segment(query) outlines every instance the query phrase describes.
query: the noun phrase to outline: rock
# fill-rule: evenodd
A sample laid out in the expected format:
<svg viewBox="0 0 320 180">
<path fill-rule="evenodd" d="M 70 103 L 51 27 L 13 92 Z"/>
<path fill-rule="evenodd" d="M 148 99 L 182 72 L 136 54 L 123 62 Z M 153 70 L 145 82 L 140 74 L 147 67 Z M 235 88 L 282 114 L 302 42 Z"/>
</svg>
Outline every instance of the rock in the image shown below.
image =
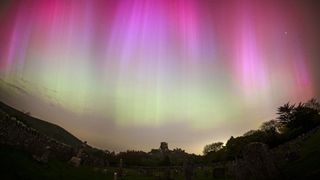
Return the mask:
<svg viewBox="0 0 320 180">
<path fill-rule="evenodd" d="M 79 167 L 81 163 L 81 158 L 73 156 L 70 160 L 69 163 L 75 167 Z"/>
</svg>

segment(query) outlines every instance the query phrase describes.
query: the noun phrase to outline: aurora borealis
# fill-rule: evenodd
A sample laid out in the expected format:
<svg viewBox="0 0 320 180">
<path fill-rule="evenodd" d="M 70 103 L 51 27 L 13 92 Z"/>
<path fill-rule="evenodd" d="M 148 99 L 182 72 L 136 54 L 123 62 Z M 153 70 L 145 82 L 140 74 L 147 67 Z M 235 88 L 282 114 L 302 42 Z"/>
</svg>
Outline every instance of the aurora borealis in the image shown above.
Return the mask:
<svg viewBox="0 0 320 180">
<path fill-rule="evenodd" d="M 205 144 L 215 141 L 225 141 L 232 135 L 237 135 L 258 127 L 261 122 L 274 118 L 276 108 L 288 101 L 294 102 L 307 100 L 312 97 L 319 97 L 320 85 L 320 73 L 318 69 L 320 65 L 319 5 L 316 1 L 242 0 L 121 0 L 117 1 L 89 0 L 23 0 L 19 1 L 2 1 L 0 9 L 0 76 L 1 100 L 24 111 L 30 111 L 32 115 L 57 124 L 93 145 L 114 150 L 139 149 L 146 150 L 157 147 L 160 141 L 167 141 L 171 147 L 180 147 L 190 152 L 200 153 Z"/>
</svg>

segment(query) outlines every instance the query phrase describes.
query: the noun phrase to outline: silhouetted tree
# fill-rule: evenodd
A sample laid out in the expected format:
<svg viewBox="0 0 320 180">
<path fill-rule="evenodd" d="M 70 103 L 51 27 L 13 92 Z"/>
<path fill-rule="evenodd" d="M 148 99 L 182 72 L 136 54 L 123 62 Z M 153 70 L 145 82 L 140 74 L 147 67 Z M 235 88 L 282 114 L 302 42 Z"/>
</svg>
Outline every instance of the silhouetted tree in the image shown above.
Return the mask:
<svg viewBox="0 0 320 180">
<path fill-rule="evenodd" d="M 277 118 L 282 125 L 286 125 L 292 120 L 293 112 L 295 108 L 295 105 L 290 105 L 289 102 L 285 104 L 284 105 L 279 107 L 278 110 L 277 114 L 280 116 Z"/>
<path fill-rule="evenodd" d="M 205 146 L 203 150 L 203 154 L 205 155 L 209 153 L 210 152 L 216 152 L 220 150 L 221 148 L 222 150 L 223 144 L 222 142 L 216 142 Z"/>
<path fill-rule="evenodd" d="M 281 142 L 280 138 L 280 134 L 279 133 L 281 128 L 280 123 L 276 120 L 271 120 L 263 123 L 262 124 L 260 127 L 261 132 L 263 132 L 263 140 L 262 142 L 268 145 L 270 146 L 268 147 L 273 147 L 277 145 Z"/>
<path fill-rule="evenodd" d="M 256 130 L 249 130 L 249 131 L 243 134 L 243 136 L 250 136 L 256 133 L 258 131 Z"/>
<path fill-rule="evenodd" d="M 280 125 L 278 121 L 276 120 L 272 120 L 264 122 L 263 122 L 261 126 L 260 127 L 261 130 L 265 132 L 271 131 L 275 131 L 275 132 L 279 131 L 279 127 Z"/>
<path fill-rule="evenodd" d="M 261 142 L 266 144 L 270 147 L 274 147 L 291 139 L 296 137 L 301 134 L 308 131 L 313 128 L 320 125 L 320 104 L 317 100 L 313 98 L 306 103 L 293 104 L 287 103 L 277 109 L 278 117 L 274 120 L 272 120 L 265 122 L 261 125 L 259 130 L 251 130 L 247 132 L 243 136 L 235 137 L 231 137 L 227 142 L 225 146 L 222 151 L 219 151 L 219 153 L 224 153 L 224 155 L 218 155 L 218 153 L 208 153 L 209 147 L 205 147 L 204 152 L 205 155 L 208 154 L 206 157 L 213 159 L 221 159 L 221 157 L 225 157 L 225 159 L 234 159 L 242 156 L 242 149 L 248 144 L 252 142 Z"/>
<path fill-rule="evenodd" d="M 316 98 L 314 98 L 310 99 L 308 102 L 307 101 L 305 105 L 306 107 L 316 110 L 319 114 L 320 110 L 320 104 L 317 100 Z"/>
<path fill-rule="evenodd" d="M 308 130 L 314 127 L 317 123 L 317 118 L 319 115 L 316 109 L 310 108 L 305 105 L 306 104 L 300 103 L 299 104 L 294 110 L 292 120 L 286 125 L 290 128 L 298 128 L 300 127 L 305 130 Z"/>
<path fill-rule="evenodd" d="M 318 125 L 319 125 L 320 121 L 320 117 L 319 110 L 320 105 L 317 100 L 313 98 L 306 103 L 301 103 L 301 102 L 297 105 L 291 105 L 288 103 L 278 108 L 278 113 L 279 117 L 277 119 L 282 126 L 286 129 L 283 133 L 283 137 L 287 140 L 294 138 L 302 133 L 303 133 L 313 128 Z"/>
</svg>

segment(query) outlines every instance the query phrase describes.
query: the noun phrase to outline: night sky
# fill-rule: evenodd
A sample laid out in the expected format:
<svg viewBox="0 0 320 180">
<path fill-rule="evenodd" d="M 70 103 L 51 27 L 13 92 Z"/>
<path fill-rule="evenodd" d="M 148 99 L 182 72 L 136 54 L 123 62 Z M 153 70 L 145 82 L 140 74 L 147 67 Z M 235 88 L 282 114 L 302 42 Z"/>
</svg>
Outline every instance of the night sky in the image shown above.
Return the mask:
<svg viewBox="0 0 320 180">
<path fill-rule="evenodd" d="M 230 136 L 240 135 L 252 129 L 257 129 L 262 122 L 275 118 L 277 107 L 287 102 L 297 102 L 320 96 L 320 1 L 294 0 L 157 0 L 26 0 L 0 2 L 0 100 L 34 116 L 59 125 L 93 146 L 117 151 L 130 149 L 147 151 L 153 148 L 158 148 L 161 141 L 169 142 L 169 148 L 178 147 L 197 154 L 201 153 L 203 146 L 211 142 L 228 140 Z"/>
</svg>

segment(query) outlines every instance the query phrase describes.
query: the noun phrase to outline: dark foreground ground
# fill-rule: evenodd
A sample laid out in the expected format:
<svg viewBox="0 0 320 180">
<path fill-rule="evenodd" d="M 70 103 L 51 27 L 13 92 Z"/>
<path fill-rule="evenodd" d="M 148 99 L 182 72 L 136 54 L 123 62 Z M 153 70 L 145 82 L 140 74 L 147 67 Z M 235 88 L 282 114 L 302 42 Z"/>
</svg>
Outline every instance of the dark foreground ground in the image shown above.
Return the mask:
<svg viewBox="0 0 320 180">
<path fill-rule="evenodd" d="M 103 168 L 97 168 L 82 166 L 78 167 L 74 167 L 69 164 L 65 162 L 57 161 L 51 161 L 45 164 L 35 161 L 32 157 L 27 154 L 20 151 L 15 150 L 11 148 L 1 147 L 0 152 L 1 161 L 0 168 L 1 179 L 18 179 L 55 180 L 59 179 L 64 180 L 68 180 L 73 179 L 77 180 L 110 179 L 114 179 L 114 173 L 117 169 L 113 167 Z M 142 174 L 136 170 L 130 169 L 124 169 L 125 177 L 121 179 L 136 180 L 149 180 L 159 179 L 163 176 L 163 172 L 158 171 L 158 177 L 152 176 L 147 176 Z M 195 174 L 194 179 L 213 179 L 209 177 L 211 176 L 206 176 L 202 170 L 198 169 L 199 170 L 195 170 Z M 171 170 L 171 177 L 174 179 L 184 179 L 182 174 L 174 174 L 173 170 Z"/>
<path fill-rule="evenodd" d="M 45 164 L 37 162 L 29 154 L 7 147 L 0 147 L 0 172 L 2 179 L 76 179 L 113 179 L 113 174 L 117 169 L 113 167 L 104 168 L 97 168 L 82 166 L 78 167 L 74 167 L 65 162 L 57 161 L 51 161 Z M 300 158 L 294 161 L 288 162 L 278 162 L 281 170 L 283 179 L 316 179 L 320 177 L 320 129 L 318 129 L 303 142 L 300 153 Z M 146 176 L 135 170 L 131 169 L 124 169 L 125 175 L 124 179 L 128 179 L 132 180 L 139 179 L 143 180 L 146 179 L 155 179 L 155 176 Z M 207 176 L 203 170 L 195 169 L 195 175 L 192 179 L 213 179 L 211 175 Z M 171 170 L 171 177 L 175 179 L 183 179 L 183 174 L 175 174 Z M 159 177 L 163 176 L 163 172 L 158 172 Z"/>
</svg>

